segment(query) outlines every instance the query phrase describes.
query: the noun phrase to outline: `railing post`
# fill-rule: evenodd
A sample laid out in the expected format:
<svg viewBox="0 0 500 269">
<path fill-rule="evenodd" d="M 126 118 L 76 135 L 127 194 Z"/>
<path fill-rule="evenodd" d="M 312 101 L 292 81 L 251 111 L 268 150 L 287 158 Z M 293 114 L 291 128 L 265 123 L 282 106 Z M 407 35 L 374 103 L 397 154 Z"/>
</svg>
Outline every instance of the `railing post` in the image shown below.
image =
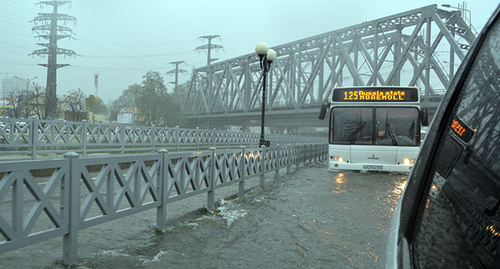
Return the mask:
<svg viewBox="0 0 500 269">
<path fill-rule="evenodd" d="M 216 128 L 213 128 L 212 132 L 213 142 L 213 147 L 216 147 L 217 145 L 217 132 Z"/>
<path fill-rule="evenodd" d="M 239 129 L 241 130 L 237 133 L 236 138 L 236 142 L 234 143 L 239 143 L 240 146 L 243 146 L 243 130 Z"/>
<path fill-rule="evenodd" d="M 297 154 L 296 157 L 296 168 L 298 171 L 300 163 L 302 160 L 303 151 L 301 146 L 299 145 L 297 145 L 296 154 Z"/>
<path fill-rule="evenodd" d="M 77 243 L 80 218 L 80 181 L 79 156 L 76 152 L 69 152 L 64 154 L 64 158 L 69 159 L 69 187 L 69 194 L 67 197 L 67 203 L 63 203 L 62 206 L 67 205 L 68 207 L 68 233 L 63 236 L 63 264 L 70 266 L 77 263 Z"/>
<path fill-rule="evenodd" d="M 37 155 L 38 139 L 38 131 L 37 133 L 38 127 L 38 120 L 36 120 L 34 119 L 31 123 L 30 133 L 31 139 L 32 149 L 31 158 L 34 159 L 35 159 Z"/>
<path fill-rule="evenodd" d="M 87 155 L 87 137 L 86 133 L 87 127 L 87 122 L 84 118 L 82 121 L 81 142 L 82 140 L 82 156 L 86 157 Z"/>
<path fill-rule="evenodd" d="M 278 178 L 279 176 L 279 171 L 281 167 L 280 158 L 281 153 L 281 149 L 280 144 L 277 144 L 276 147 L 276 163 L 275 174 L 275 178 Z"/>
<path fill-rule="evenodd" d="M 260 182 L 260 186 L 263 187 L 264 187 L 265 180 L 265 176 L 266 164 L 265 165 L 266 159 L 266 149 L 265 145 L 262 145 L 261 148 L 262 149 L 261 156 L 261 169 Z"/>
<path fill-rule="evenodd" d="M 179 132 L 180 128 L 181 127 L 177 126 L 175 128 L 175 134 L 174 138 L 176 146 L 176 152 L 178 152 L 180 148 L 180 137 Z"/>
<path fill-rule="evenodd" d="M 200 148 L 200 140 L 199 131 L 199 127 L 196 127 L 195 135 L 196 143 L 196 150 L 199 150 Z"/>
<path fill-rule="evenodd" d="M 312 163 L 313 159 L 313 155 L 312 144 L 310 144 L 309 155 L 309 163 Z"/>
<path fill-rule="evenodd" d="M 215 202 L 215 194 L 216 176 L 215 158 L 215 154 L 216 148 L 214 147 L 210 147 L 209 150 L 211 151 L 209 165 L 209 173 L 210 179 L 209 177 L 210 186 L 210 190 L 208 191 L 207 200 L 207 210 L 210 212 L 214 212 Z"/>
<path fill-rule="evenodd" d="M 119 132 L 120 130 L 120 136 L 121 150 L 121 154 L 125 154 L 125 149 L 126 139 L 125 135 L 126 136 L 125 128 L 122 127 L 124 126 L 121 126 Z"/>
<path fill-rule="evenodd" d="M 311 163 L 316 161 L 316 146 L 315 144 L 311 144 Z"/>
<path fill-rule="evenodd" d="M 329 145 L 327 144 L 323 144 L 323 160 L 328 160 L 329 156 L 328 153 L 329 155 L 329 149 L 328 151 Z"/>
<path fill-rule="evenodd" d="M 152 124 L 151 129 L 150 137 L 152 148 L 152 153 L 156 152 L 155 151 L 155 143 L 156 141 L 155 142 L 156 135 L 155 137 L 156 129 L 155 124 Z"/>
<path fill-rule="evenodd" d="M 166 232 L 166 222 L 167 206 L 166 202 L 167 200 L 166 193 L 166 189 L 168 182 L 167 182 L 169 178 L 167 174 L 168 172 L 168 150 L 164 149 L 160 149 L 158 152 L 161 156 L 161 161 L 160 176 L 157 187 L 159 195 L 160 204 L 157 208 L 157 219 L 156 223 L 157 225 L 157 229 L 162 232 Z"/>
<path fill-rule="evenodd" d="M 244 195 L 245 185 L 246 165 L 245 146 L 240 146 L 241 150 L 240 160 L 239 161 L 239 165 L 241 180 L 239 183 L 239 196 L 241 199 Z"/>
<path fill-rule="evenodd" d="M 291 169 L 291 161 L 290 159 L 292 155 L 291 146 L 291 144 L 288 144 L 288 150 L 287 148 L 288 153 L 286 154 L 285 155 L 287 168 L 286 173 L 290 173 Z"/>
<path fill-rule="evenodd" d="M 310 159 L 310 163 L 313 163 L 314 162 L 316 157 L 315 150 L 315 145 L 311 143 L 310 146 L 310 153 L 311 151 L 310 156 L 311 156 Z"/>
<path fill-rule="evenodd" d="M 319 159 L 318 156 L 319 158 L 318 144 L 315 144 L 314 148 L 315 146 L 315 161 L 316 163 Z"/>
</svg>

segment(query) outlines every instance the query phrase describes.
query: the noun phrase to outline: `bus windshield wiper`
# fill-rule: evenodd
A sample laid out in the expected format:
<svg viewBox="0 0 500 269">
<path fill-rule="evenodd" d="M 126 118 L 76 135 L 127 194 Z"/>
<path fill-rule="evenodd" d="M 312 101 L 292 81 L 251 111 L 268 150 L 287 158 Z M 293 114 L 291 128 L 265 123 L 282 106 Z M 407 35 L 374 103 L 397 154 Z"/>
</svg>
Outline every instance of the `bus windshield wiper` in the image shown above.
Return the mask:
<svg viewBox="0 0 500 269">
<path fill-rule="evenodd" d="M 356 139 L 357 135 L 365 125 L 367 123 L 365 122 L 360 122 L 357 127 L 357 128 L 353 134 L 350 140 L 350 144 L 354 144 L 354 143 Z"/>
<path fill-rule="evenodd" d="M 389 132 L 391 139 L 393 143 L 393 145 L 398 146 L 397 142 L 395 138 L 394 133 L 393 133 L 389 123 L 386 123 L 386 130 Z"/>
</svg>

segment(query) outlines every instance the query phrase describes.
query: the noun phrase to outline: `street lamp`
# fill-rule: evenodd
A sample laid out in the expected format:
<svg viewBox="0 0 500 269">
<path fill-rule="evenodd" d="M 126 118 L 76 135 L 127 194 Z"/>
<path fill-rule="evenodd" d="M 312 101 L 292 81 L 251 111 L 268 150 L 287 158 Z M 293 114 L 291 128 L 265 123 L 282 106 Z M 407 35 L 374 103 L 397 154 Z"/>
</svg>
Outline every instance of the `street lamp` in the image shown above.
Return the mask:
<svg viewBox="0 0 500 269">
<path fill-rule="evenodd" d="M 27 79 L 27 83 L 26 94 L 30 93 L 29 92 L 29 82 L 36 79 L 37 78 L 39 77 L 37 76 L 35 76 L 35 77 L 31 79 Z"/>
<path fill-rule="evenodd" d="M 266 95 L 266 78 L 272 62 L 276 59 L 276 53 L 273 49 L 269 49 L 267 45 L 263 42 L 259 42 L 255 47 L 255 51 L 259 57 L 261 70 L 263 68 L 263 80 L 262 103 L 261 126 L 261 133 L 259 143 L 259 147 L 265 146 L 268 147 L 270 146 L 270 141 L 266 141 L 264 138 L 265 113 Z"/>
</svg>

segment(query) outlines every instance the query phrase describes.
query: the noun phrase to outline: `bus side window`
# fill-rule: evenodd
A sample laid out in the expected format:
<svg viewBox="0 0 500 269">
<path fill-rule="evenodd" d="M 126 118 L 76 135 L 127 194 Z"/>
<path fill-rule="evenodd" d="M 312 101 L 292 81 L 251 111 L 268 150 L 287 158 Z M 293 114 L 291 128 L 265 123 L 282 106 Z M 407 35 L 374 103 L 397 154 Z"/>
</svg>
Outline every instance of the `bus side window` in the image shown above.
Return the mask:
<svg viewBox="0 0 500 269">
<path fill-rule="evenodd" d="M 428 116 L 428 112 L 427 108 L 422 108 L 420 111 L 420 117 L 422 126 L 428 126 L 429 124 Z"/>
</svg>

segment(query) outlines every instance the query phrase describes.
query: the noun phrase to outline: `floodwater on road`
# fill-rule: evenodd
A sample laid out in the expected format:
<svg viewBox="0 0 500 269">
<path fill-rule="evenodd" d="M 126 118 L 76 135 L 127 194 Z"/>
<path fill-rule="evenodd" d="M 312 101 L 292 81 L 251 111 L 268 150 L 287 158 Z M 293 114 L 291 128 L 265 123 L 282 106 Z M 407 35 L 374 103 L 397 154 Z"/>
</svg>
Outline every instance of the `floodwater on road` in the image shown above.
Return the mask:
<svg viewBox="0 0 500 269">
<path fill-rule="evenodd" d="M 150 210 L 148 216 L 144 215 L 137 221 L 131 221 L 127 218 L 113 222 L 113 226 L 95 226 L 92 231 L 82 231 L 79 237 L 79 267 L 84 268 L 374 268 L 383 248 L 390 219 L 406 183 L 407 175 L 382 173 L 336 172 L 326 170 L 329 165 L 325 162 L 307 163 L 287 174 L 282 170 L 278 179 L 268 174 L 264 188 L 256 186 L 246 192 L 243 198 L 227 197 L 237 193 L 237 188 L 225 196 L 221 196 L 223 188 L 216 191 L 219 202 L 215 213 L 211 214 L 202 209 L 203 202 L 188 212 L 169 219 L 167 232 L 159 233 L 154 231 L 155 212 Z M 48 264 L 33 263 L 17 264 L 19 268 L 41 268 L 60 267 L 56 261 Z M 9 252 L 0 255 L 0 268 L 6 260 L 11 262 L 3 265 L 15 265 L 16 257 L 9 258 Z M 183 202 L 179 201 L 167 206 L 172 211 Z M 206 202 L 206 195 L 201 195 L 198 200 Z M 15 251 L 20 255 L 24 248 Z M 258 182 L 258 177 L 251 179 Z"/>
<path fill-rule="evenodd" d="M 328 171 L 326 162 L 314 164 L 308 164 L 289 174 L 285 174 L 276 179 L 268 181 L 264 188 L 255 188 L 245 194 L 243 199 L 222 200 L 215 214 L 201 214 L 192 219 L 184 219 L 176 222 L 163 234 L 154 234 L 151 230 L 124 248 L 104 251 L 82 263 L 86 266 L 92 268 L 125 267 L 170 268 L 373 268 L 383 247 L 387 226 L 406 182 L 406 175 L 380 173 L 362 174 L 358 172 L 347 172 L 343 173 Z"/>
</svg>

